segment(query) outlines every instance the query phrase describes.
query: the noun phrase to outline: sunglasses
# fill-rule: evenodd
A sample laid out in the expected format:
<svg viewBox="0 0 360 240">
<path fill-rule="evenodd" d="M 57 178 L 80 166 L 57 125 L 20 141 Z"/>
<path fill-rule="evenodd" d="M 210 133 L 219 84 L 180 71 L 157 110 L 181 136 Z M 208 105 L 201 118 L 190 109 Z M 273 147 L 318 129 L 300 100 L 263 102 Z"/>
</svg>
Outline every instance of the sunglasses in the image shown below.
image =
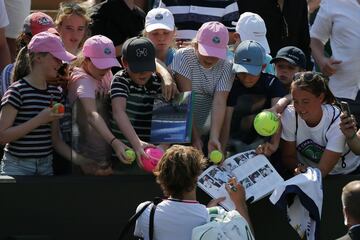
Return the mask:
<svg viewBox="0 0 360 240">
<path fill-rule="evenodd" d="M 298 80 L 302 79 L 307 82 L 311 82 L 315 80 L 320 81 L 318 80 L 326 81 L 327 79 L 322 73 L 307 71 L 309 72 L 301 72 L 295 73 L 293 80 Z"/>
<path fill-rule="evenodd" d="M 85 9 L 78 4 L 79 3 L 73 2 L 66 2 L 61 4 L 61 10 L 66 14 L 71 14 L 75 12 L 76 14 L 81 15 L 86 15 L 86 9 Z"/>
</svg>

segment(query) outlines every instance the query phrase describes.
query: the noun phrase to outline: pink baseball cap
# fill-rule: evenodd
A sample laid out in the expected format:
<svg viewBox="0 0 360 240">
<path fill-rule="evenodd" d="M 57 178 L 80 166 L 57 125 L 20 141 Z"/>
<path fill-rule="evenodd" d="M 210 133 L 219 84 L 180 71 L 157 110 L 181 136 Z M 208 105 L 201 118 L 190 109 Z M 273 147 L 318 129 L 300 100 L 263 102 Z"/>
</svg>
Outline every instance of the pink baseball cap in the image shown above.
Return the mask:
<svg viewBox="0 0 360 240">
<path fill-rule="evenodd" d="M 89 57 L 94 65 L 98 68 L 100 69 L 104 69 L 116 66 L 121 66 L 116 58 L 116 53 L 114 45 L 112 41 L 108 38 L 102 35 L 94 35 L 86 40 L 84 43 L 82 51 L 85 57 Z"/>
<path fill-rule="evenodd" d="M 47 52 L 51 54 L 55 57 L 63 61 L 68 62 L 72 61 L 72 60 L 76 59 L 76 56 L 66 51 L 66 50 L 62 41 L 60 37 L 56 35 L 46 31 L 37 34 L 33 36 L 28 45 L 28 49 L 29 51 L 34 53 L 43 52 Z"/>
<path fill-rule="evenodd" d="M 47 31 L 49 28 L 54 27 L 54 23 L 52 18 L 48 15 L 42 12 L 34 12 L 27 16 L 24 21 L 23 28 L 23 32 L 31 34 L 32 36 L 38 33 L 45 31 Z"/>
<path fill-rule="evenodd" d="M 227 46 L 229 39 L 229 34 L 227 29 L 222 23 L 214 21 L 210 21 L 212 22 L 207 22 L 202 25 L 198 31 L 196 35 L 196 39 L 198 43 L 198 49 L 201 55 L 208 56 L 217 57 L 222 59 L 226 59 Z"/>
</svg>

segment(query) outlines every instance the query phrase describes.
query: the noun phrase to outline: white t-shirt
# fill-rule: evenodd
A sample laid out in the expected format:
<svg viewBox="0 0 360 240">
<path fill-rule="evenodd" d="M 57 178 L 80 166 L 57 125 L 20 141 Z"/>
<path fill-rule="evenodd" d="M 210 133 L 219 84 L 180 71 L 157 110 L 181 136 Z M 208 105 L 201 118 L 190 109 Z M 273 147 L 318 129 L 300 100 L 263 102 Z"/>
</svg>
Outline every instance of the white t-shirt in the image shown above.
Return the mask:
<svg viewBox="0 0 360 240">
<path fill-rule="evenodd" d="M 211 118 L 210 114 L 215 92 L 225 91 L 230 92 L 234 78 L 232 71 L 232 64 L 227 60 L 220 59 L 215 65 L 209 69 L 207 69 L 201 66 L 193 48 L 182 48 L 175 53 L 173 61 L 170 67 L 173 71 L 189 79 L 192 84 L 192 90 L 195 94 L 195 97 L 193 106 L 194 120 L 201 134 L 205 134 L 209 131 L 210 127 Z"/>
<path fill-rule="evenodd" d="M 324 45 L 330 37 L 330 40 L 332 52 L 334 58 L 343 62 L 336 66 L 338 72 L 330 77 L 329 87 L 336 97 L 346 98 L 354 100 L 360 87 L 360 25 L 360 3 L 356 0 L 322 0 L 320 9 L 317 15 L 314 23 L 311 28 L 310 35 L 313 38 L 319 39 Z"/>
<path fill-rule="evenodd" d="M 9 22 L 6 9 L 5 7 L 4 0 L 0 0 L 0 28 L 2 28 L 6 27 L 9 23 Z"/>
<path fill-rule="evenodd" d="M 360 164 L 360 157 L 353 154 L 345 144 L 345 137 L 342 133 L 339 126 L 340 121 L 339 117 L 330 125 L 333 119 L 340 114 L 340 110 L 337 108 L 327 104 L 322 106 L 323 112 L 322 118 L 317 126 L 313 127 L 309 127 L 302 118 L 298 116 L 298 124 L 297 133 L 295 137 L 296 125 L 295 110 L 292 105 L 288 106 L 283 113 L 281 120 L 283 128 L 281 137 L 286 141 L 293 142 L 295 141 L 297 149 L 299 161 L 305 164 L 316 168 L 323 152 L 326 149 L 334 152 L 346 154 L 344 159 L 346 164 L 345 169 L 342 165 L 342 159 L 340 158 L 338 162 L 329 174 L 345 174 L 354 171 Z"/>
<path fill-rule="evenodd" d="M 167 199 L 169 200 L 164 200 L 157 206 L 154 217 L 154 240 L 178 240 L 191 239 L 192 229 L 205 223 L 209 222 L 209 215 L 205 206 L 195 201 L 180 201 Z M 150 204 L 145 211 L 141 214 L 136 223 L 134 234 L 136 236 L 142 237 L 146 240 L 149 240 L 149 220 L 152 204 Z M 137 212 L 148 202 L 143 202 L 137 207 L 136 212 Z"/>
</svg>

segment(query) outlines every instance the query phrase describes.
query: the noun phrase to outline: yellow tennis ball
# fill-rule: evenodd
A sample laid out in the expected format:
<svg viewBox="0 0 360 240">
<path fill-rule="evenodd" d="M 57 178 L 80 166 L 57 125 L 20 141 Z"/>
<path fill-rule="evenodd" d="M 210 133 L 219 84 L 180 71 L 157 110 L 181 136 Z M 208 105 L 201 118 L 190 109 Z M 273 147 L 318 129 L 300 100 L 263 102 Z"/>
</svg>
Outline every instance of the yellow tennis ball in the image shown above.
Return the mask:
<svg viewBox="0 0 360 240">
<path fill-rule="evenodd" d="M 275 113 L 268 111 L 263 111 L 256 115 L 256 116 L 253 123 L 255 129 L 259 135 L 264 136 L 270 136 L 272 135 L 278 130 L 279 126 L 279 121 Z"/>
<path fill-rule="evenodd" d="M 126 155 L 131 161 L 131 162 L 135 161 L 136 157 L 136 156 L 135 152 L 131 149 L 126 149 L 125 151 Z"/>
<path fill-rule="evenodd" d="M 223 157 L 223 156 L 222 152 L 221 152 L 217 150 L 213 150 L 210 154 L 210 161 L 211 161 L 216 164 L 220 163 Z"/>
</svg>

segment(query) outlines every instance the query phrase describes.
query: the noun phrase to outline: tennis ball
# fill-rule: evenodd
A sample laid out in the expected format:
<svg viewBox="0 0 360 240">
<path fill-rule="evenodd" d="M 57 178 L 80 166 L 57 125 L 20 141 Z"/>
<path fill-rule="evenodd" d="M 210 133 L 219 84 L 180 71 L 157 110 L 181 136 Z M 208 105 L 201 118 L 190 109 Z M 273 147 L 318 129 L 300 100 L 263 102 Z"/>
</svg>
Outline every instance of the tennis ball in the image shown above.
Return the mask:
<svg viewBox="0 0 360 240">
<path fill-rule="evenodd" d="M 126 149 L 125 152 L 126 156 L 130 159 L 131 162 L 135 161 L 136 157 L 136 156 L 135 152 L 131 149 Z"/>
<path fill-rule="evenodd" d="M 210 154 L 210 161 L 211 161 L 216 164 L 220 163 L 223 157 L 223 156 L 222 152 L 221 152 L 217 150 L 213 150 Z"/>
<path fill-rule="evenodd" d="M 55 113 L 63 113 L 65 112 L 65 108 L 63 104 L 59 103 L 55 103 L 52 108 L 52 111 Z"/>
<path fill-rule="evenodd" d="M 270 136 L 274 134 L 277 130 L 279 127 L 279 121 L 275 113 L 268 111 L 263 111 L 256 115 L 256 116 L 253 123 L 255 129 L 259 135 L 264 136 Z"/>
</svg>

